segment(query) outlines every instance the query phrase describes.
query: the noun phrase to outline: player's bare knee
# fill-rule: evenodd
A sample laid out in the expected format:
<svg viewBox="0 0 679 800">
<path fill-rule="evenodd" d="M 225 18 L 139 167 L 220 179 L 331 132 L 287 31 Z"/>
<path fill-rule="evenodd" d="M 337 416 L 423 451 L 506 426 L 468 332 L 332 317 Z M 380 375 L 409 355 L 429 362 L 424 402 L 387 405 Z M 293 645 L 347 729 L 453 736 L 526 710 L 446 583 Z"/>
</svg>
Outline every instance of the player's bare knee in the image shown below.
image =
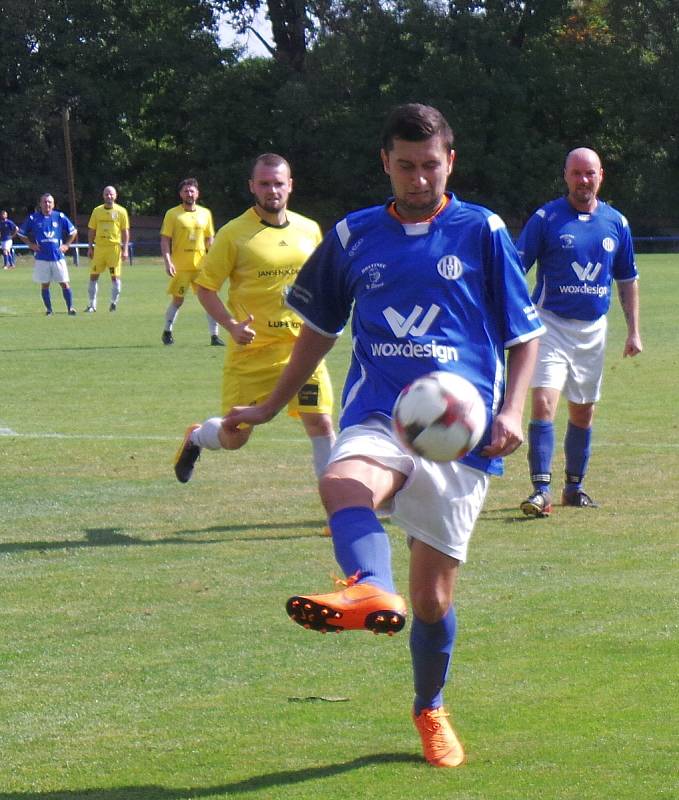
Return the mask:
<svg viewBox="0 0 679 800">
<path fill-rule="evenodd" d="M 252 429 L 250 428 L 245 429 L 240 429 L 234 432 L 228 432 L 222 427 L 219 428 L 219 440 L 223 449 L 230 450 L 235 450 L 239 449 L 245 445 L 249 439 Z"/>
<path fill-rule="evenodd" d="M 359 506 L 373 508 L 373 493 L 371 489 L 358 480 L 334 474 L 330 470 L 319 479 L 319 492 L 321 500 L 329 515 L 344 508 Z"/>
<path fill-rule="evenodd" d="M 451 605 L 451 598 L 444 593 L 439 593 L 432 591 L 428 591 L 425 588 L 417 590 L 411 590 L 411 601 L 412 611 L 415 616 L 423 622 L 429 624 L 433 624 L 440 621 L 446 614 Z"/>
</svg>

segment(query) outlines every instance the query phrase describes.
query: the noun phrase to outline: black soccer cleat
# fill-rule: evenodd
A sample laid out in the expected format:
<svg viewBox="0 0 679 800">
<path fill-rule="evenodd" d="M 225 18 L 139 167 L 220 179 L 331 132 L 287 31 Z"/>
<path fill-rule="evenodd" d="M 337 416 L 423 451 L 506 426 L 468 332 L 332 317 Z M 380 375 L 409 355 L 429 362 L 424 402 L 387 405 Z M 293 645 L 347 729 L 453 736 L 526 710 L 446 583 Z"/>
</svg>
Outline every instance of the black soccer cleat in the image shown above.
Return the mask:
<svg viewBox="0 0 679 800">
<path fill-rule="evenodd" d="M 186 483 L 191 479 L 195 464 L 200 456 L 201 448 L 191 441 L 191 433 L 201 426 L 198 424 L 193 424 L 187 428 L 182 443 L 175 456 L 174 469 L 177 480 L 182 483 Z"/>
<path fill-rule="evenodd" d="M 552 510 L 552 500 L 549 491 L 536 491 L 523 501 L 520 506 L 520 510 L 527 516 L 537 518 L 541 518 L 549 516 Z"/>
<path fill-rule="evenodd" d="M 164 330 L 162 334 L 161 340 L 164 345 L 170 345 L 174 344 L 174 338 L 172 332 L 168 330 Z"/>
<path fill-rule="evenodd" d="M 579 507 L 585 507 L 598 508 L 599 504 L 590 497 L 587 493 L 580 489 L 571 491 L 564 489 L 562 496 L 562 506 Z"/>
</svg>

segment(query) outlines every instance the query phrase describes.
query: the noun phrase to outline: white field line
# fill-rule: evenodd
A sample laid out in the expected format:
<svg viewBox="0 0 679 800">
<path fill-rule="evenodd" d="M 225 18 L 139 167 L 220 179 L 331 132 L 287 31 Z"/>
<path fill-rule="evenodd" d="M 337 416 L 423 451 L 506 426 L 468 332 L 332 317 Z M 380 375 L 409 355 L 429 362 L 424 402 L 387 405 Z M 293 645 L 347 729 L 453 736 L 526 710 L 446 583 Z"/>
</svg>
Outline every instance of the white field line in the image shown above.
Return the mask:
<svg viewBox="0 0 679 800">
<path fill-rule="evenodd" d="M 17 432 L 9 428 L 0 428 L 0 437 L 11 437 L 37 439 L 63 439 L 105 441 L 152 441 L 175 442 L 180 440 L 182 436 L 136 435 L 88 434 L 83 433 L 29 432 Z M 306 443 L 306 438 L 298 437 L 286 437 L 284 438 L 268 438 L 266 441 L 280 443 Z"/>
<path fill-rule="evenodd" d="M 139 435 L 87 434 L 83 433 L 29 432 L 17 432 L 9 428 L 0 427 L 0 437 L 11 437 L 37 439 L 87 440 L 98 441 L 151 441 L 174 442 L 179 440 L 181 436 Z M 638 444 L 650 450 L 674 449 L 679 448 L 679 442 L 658 442 L 652 443 L 647 440 Z M 296 444 L 307 444 L 306 437 L 285 437 L 267 438 L 268 442 Z M 612 448 L 627 447 L 634 443 L 624 442 L 608 442 L 596 440 L 595 447 Z M 258 440 L 253 439 L 253 443 Z"/>
</svg>

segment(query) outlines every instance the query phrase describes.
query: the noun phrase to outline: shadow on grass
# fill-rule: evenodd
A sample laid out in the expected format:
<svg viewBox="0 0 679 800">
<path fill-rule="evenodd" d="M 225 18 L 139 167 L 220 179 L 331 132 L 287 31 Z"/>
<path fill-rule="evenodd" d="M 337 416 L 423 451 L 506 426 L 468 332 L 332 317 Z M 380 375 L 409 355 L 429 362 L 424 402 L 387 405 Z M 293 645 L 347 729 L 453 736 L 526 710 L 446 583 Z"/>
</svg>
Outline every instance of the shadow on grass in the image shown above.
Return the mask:
<svg viewBox="0 0 679 800">
<path fill-rule="evenodd" d="M 520 513 L 518 507 L 509 507 L 505 508 L 492 508 L 482 511 L 479 520 L 491 520 L 504 522 L 506 524 L 523 524 L 529 522 L 535 522 L 535 517 L 531 517 Z"/>
<path fill-rule="evenodd" d="M 190 544 L 195 545 L 215 544 L 227 541 L 261 541 L 302 539 L 321 534 L 324 522 L 316 519 L 289 523 L 262 523 L 216 526 L 200 529 L 179 530 L 176 535 L 153 539 L 141 538 L 122 533 L 114 528 L 85 529 L 85 539 L 79 539 L 56 541 L 35 541 L 0 543 L 0 553 L 35 552 L 45 552 L 63 550 L 76 550 L 94 547 L 121 546 L 131 546 L 154 547 L 160 545 Z M 261 535 L 225 536 L 217 538 L 192 538 L 190 534 L 219 533 L 244 533 L 262 529 L 266 530 L 305 529 L 311 532 L 303 532 L 296 535 Z"/>
<path fill-rule="evenodd" d="M 0 792 L 0 800 L 194 800 L 201 797 L 214 796 L 235 797 L 256 791 L 297 784 L 330 777 L 377 764 L 411 763 L 420 765 L 424 763 L 421 756 L 405 753 L 384 753 L 357 758 L 347 762 L 324 766 L 308 767 L 302 769 L 267 773 L 231 783 L 209 786 L 186 788 L 174 788 L 155 785 L 112 788 L 94 788 L 75 790 L 60 790 L 41 792 Z"/>
</svg>

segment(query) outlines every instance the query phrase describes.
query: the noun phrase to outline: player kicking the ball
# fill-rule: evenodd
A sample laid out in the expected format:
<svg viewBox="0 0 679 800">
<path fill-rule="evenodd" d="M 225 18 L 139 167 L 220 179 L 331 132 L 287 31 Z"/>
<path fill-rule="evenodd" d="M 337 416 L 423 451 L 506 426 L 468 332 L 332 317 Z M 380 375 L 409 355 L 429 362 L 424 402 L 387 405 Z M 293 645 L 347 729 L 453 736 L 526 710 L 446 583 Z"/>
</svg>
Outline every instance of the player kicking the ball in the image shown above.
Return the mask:
<svg viewBox="0 0 679 800">
<path fill-rule="evenodd" d="M 410 104 L 396 108 L 388 118 L 382 137 L 381 163 L 391 182 L 394 197 L 384 205 L 353 213 L 339 222 L 303 267 L 286 300 L 305 322 L 286 370 L 268 398 L 254 407 L 233 409 L 223 423 L 228 430 L 267 422 L 293 397 L 332 346 L 351 316 L 354 347 L 343 394 L 341 431 L 319 486 L 330 524 L 336 558 L 346 577 L 343 588 L 328 594 L 296 594 L 286 605 L 292 619 L 307 628 L 322 631 L 365 629 L 394 634 L 406 621 L 406 603 L 393 584 L 389 540 L 374 511 L 383 504 L 392 507 L 393 518 L 404 530 L 410 542 L 410 597 L 413 615 L 410 637 L 415 693 L 412 715 L 428 762 L 439 767 L 459 767 L 466 755 L 448 719 L 442 694 L 452 656 L 456 630 L 454 594 L 459 565 L 465 561 L 472 529 L 484 502 L 490 474 L 501 472 L 501 459 L 522 444 L 522 411 L 542 327 L 529 297 L 518 255 L 501 219 L 487 209 L 464 202 L 445 190 L 454 162 L 452 130 L 438 110 L 424 105 Z M 430 463 L 408 453 L 391 432 L 390 415 L 399 390 L 418 376 L 437 370 L 455 371 L 472 382 L 482 394 L 491 424 L 477 447 L 458 462 Z M 510 353 L 507 385 L 503 396 L 505 349 Z"/>
</svg>

